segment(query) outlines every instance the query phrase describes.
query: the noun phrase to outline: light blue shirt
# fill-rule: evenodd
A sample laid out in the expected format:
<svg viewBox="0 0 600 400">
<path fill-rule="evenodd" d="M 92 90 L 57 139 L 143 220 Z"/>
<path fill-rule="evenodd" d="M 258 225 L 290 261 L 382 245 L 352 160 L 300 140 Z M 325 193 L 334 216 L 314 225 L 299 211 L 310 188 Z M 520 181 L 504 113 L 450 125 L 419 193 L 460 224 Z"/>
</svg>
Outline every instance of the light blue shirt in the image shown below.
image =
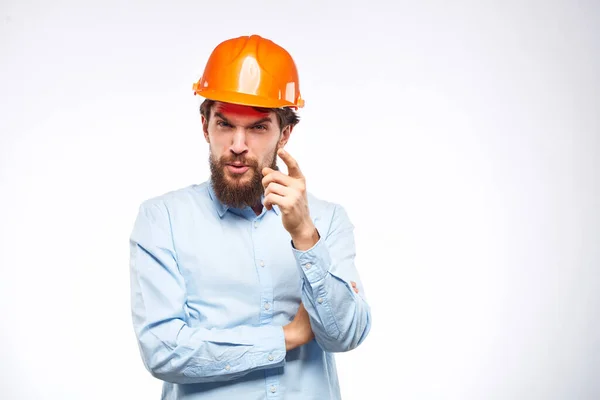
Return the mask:
<svg viewBox="0 0 600 400">
<path fill-rule="evenodd" d="M 131 301 L 133 324 L 144 365 L 154 377 L 164 381 L 162 399 L 210 400 L 215 399 L 256 400 L 261 399 L 324 400 L 341 398 L 334 353 L 354 349 L 365 340 L 371 328 L 371 314 L 355 264 L 355 246 L 352 225 L 344 209 L 339 205 L 308 195 L 310 214 L 320 235 L 319 241 L 307 252 L 293 248 L 290 235 L 283 227 L 280 208 L 276 207 L 257 216 L 251 208 L 239 209 L 228 208 L 217 200 L 209 180 L 146 200 L 140 206 L 130 240 Z M 286 353 L 283 326 L 294 319 L 301 300 L 309 314 L 315 340 Z M 355 281 L 360 293 L 353 292 L 350 281 Z"/>
</svg>

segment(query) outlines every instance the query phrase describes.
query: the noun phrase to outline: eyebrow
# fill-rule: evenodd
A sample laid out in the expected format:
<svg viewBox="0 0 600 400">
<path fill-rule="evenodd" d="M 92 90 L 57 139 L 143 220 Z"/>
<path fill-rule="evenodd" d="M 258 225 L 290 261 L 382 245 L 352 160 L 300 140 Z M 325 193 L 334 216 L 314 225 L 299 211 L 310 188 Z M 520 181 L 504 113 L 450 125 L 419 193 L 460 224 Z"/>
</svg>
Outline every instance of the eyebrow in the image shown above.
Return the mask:
<svg viewBox="0 0 600 400">
<path fill-rule="evenodd" d="M 250 124 L 249 126 L 253 126 L 266 122 L 272 123 L 272 119 L 269 117 L 265 117 Z M 219 118 L 223 120 L 225 122 L 230 125 L 233 125 L 224 115 L 219 112 L 215 112 L 214 116 Z"/>
</svg>

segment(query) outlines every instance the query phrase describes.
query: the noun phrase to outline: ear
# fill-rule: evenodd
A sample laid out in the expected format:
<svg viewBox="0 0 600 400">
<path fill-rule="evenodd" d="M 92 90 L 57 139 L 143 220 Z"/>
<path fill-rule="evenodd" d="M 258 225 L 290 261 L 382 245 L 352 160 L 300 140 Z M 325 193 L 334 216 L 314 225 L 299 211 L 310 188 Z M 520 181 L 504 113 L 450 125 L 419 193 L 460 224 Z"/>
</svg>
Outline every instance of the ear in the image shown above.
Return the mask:
<svg viewBox="0 0 600 400">
<path fill-rule="evenodd" d="M 283 148 L 287 143 L 289 139 L 293 129 L 293 125 L 287 125 L 283 130 L 280 136 L 279 143 L 278 141 L 278 146 L 279 148 Z"/>
<path fill-rule="evenodd" d="M 208 131 L 208 122 L 204 116 L 201 116 L 202 126 L 205 139 L 207 143 L 210 143 Z"/>
</svg>

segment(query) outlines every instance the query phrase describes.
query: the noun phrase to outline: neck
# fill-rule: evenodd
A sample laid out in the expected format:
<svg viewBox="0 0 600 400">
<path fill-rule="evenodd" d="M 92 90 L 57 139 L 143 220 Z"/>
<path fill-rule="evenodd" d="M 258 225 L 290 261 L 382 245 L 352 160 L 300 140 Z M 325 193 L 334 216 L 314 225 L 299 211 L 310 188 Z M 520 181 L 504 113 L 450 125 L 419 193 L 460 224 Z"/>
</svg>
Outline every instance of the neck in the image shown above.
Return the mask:
<svg viewBox="0 0 600 400">
<path fill-rule="evenodd" d="M 262 203 L 258 202 L 260 203 L 256 205 L 252 207 L 251 207 L 257 216 L 260 215 L 263 209 L 263 207 Z"/>
</svg>

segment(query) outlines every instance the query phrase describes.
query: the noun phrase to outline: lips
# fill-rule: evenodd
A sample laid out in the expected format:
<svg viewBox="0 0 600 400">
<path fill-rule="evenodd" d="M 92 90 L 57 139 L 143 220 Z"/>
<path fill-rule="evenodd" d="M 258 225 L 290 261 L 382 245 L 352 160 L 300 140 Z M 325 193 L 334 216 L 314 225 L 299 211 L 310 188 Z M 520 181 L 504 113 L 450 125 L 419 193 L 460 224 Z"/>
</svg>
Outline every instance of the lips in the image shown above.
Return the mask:
<svg viewBox="0 0 600 400">
<path fill-rule="evenodd" d="M 250 167 L 243 164 L 234 163 L 232 164 L 227 164 L 227 169 L 231 172 L 235 174 L 242 174 L 246 172 L 249 168 Z"/>
</svg>

